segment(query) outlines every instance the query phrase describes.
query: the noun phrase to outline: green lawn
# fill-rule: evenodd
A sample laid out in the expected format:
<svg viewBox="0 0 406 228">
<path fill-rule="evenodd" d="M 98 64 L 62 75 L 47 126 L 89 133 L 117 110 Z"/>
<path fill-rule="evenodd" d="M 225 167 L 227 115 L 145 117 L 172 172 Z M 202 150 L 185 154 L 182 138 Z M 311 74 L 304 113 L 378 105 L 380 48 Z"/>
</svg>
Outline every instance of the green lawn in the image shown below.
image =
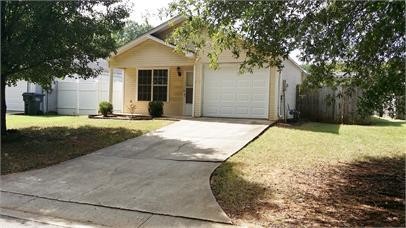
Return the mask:
<svg viewBox="0 0 406 228">
<path fill-rule="evenodd" d="M 161 120 L 124 120 L 90 119 L 85 116 L 35 116 L 13 115 L 7 115 L 7 128 L 17 130 L 9 130 L 9 134 L 5 137 L 2 137 L 1 154 L 1 174 L 4 174 L 23 171 L 36 168 L 41 168 L 86 154 L 87 154 L 102 148 L 140 135 L 144 133 L 164 126 L 171 123 L 171 121 Z"/>
<path fill-rule="evenodd" d="M 299 126 L 285 127 L 271 127 L 262 135 L 218 168 L 212 176 L 211 183 L 213 191 L 219 203 L 230 217 L 238 224 L 252 223 L 265 226 L 283 226 L 405 226 L 405 166 L 406 144 L 406 122 L 375 119 L 373 126 L 342 125 L 317 123 L 305 123 Z"/>
</svg>

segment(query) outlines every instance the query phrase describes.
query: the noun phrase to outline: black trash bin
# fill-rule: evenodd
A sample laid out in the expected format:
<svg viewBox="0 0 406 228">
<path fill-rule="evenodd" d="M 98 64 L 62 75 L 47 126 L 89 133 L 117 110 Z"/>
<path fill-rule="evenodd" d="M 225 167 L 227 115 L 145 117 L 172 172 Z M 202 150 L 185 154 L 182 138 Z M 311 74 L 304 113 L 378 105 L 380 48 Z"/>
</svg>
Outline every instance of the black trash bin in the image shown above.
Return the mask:
<svg viewBox="0 0 406 228">
<path fill-rule="evenodd" d="M 40 108 L 43 101 L 44 94 L 34 93 L 23 93 L 24 107 L 24 113 L 28 115 L 37 115 L 42 114 L 42 112 Z"/>
</svg>

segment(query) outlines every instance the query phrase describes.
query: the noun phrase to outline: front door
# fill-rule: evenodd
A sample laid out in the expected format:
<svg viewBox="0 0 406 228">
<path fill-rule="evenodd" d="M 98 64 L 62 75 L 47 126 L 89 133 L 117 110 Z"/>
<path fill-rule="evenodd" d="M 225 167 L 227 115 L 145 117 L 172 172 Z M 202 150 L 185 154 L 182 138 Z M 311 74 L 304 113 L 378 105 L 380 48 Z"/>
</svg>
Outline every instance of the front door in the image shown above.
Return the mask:
<svg viewBox="0 0 406 228">
<path fill-rule="evenodd" d="M 184 115 L 192 116 L 193 96 L 193 86 L 194 78 L 193 73 L 192 71 L 188 71 L 184 74 L 186 75 L 185 80 L 184 102 Z"/>
</svg>

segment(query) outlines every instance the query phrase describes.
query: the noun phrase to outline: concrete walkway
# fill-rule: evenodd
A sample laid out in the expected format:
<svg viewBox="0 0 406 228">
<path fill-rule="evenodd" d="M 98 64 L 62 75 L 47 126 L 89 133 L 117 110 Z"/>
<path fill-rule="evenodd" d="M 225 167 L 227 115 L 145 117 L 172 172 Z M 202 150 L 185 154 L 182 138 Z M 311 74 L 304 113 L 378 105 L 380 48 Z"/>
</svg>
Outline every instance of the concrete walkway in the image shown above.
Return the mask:
<svg viewBox="0 0 406 228">
<path fill-rule="evenodd" d="M 223 161 L 236 152 L 267 128 L 269 123 L 265 121 L 202 119 L 198 120 L 182 120 L 150 133 L 103 149 L 88 155 L 46 168 L 21 173 L 2 176 L 1 182 L 2 195 L 0 205 L 3 210 L 14 210 L 66 219 L 80 221 L 93 221 L 103 225 L 124 227 L 124 223 L 131 220 L 119 217 L 127 215 L 132 218 L 130 227 L 143 226 L 165 224 L 183 224 L 188 227 L 187 221 L 198 222 L 208 221 L 224 223 L 230 223 L 230 220 L 217 203 L 211 191 L 209 180 L 211 174 Z M 106 220 L 113 221 L 113 224 L 99 221 Z M 93 215 L 88 211 L 99 211 Z M 135 217 L 139 223 L 133 222 Z"/>
</svg>

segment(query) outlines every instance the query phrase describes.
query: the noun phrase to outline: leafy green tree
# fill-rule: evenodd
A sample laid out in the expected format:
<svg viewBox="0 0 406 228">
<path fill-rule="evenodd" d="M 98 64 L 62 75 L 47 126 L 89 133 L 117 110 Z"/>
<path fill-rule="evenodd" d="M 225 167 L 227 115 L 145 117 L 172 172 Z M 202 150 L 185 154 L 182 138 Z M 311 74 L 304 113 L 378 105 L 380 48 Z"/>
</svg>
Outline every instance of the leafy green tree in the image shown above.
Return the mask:
<svg viewBox="0 0 406 228">
<path fill-rule="evenodd" d="M 26 80 L 40 85 L 45 89 L 49 89 L 55 78 L 73 77 L 75 75 L 85 78 L 97 76 L 101 69 L 94 69 L 88 65 L 100 58 L 105 58 L 118 47 L 111 34 L 121 30 L 124 25 L 124 19 L 128 17 L 128 9 L 119 1 L 109 1 L 95 0 L 93 1 L 1 1 L 1 102 L 1 132 L 3 136 L 6 132 L 6 118 L 5 89 L 6 85 L 13 85 L 19 80 Z"/>
<path fill-rule="evenodd" d="M 115 39 L 116 39 L 119 46 L 125 45 L 127 43 L 133 40 L 153 28 L 152 27 L 146 20 L 144 23 L 140 24 L 134 21 L 127 21 L 125 27 L 121 30 L 115 34 Z"/>
<path fill-rule="evenodd" d="M 181 14 L 188 18 L 182 26 L 176 29 L 169 41 L 176 45 L 177 51 L 192 49 L 197 53 L 207 55 L 210 61 L 211 67 L 218 67 L 218 54 L 225 49 L 230 49 L 235 57 L 244 56 L 244 61 L 241 65 L 241 70 L 250 70 L 255 66 L 277 66 L 281 68 L 283 59 L 287 58 L 289 53 L 295 49 L 301 50 L 301 59 L 312 65 L 312 74 L 309 78 L 318 86 L 341 83 L 354 87 L 361 87 L 364 92 L 359 104 L 361 112 L 366 115 L 394 97 L 403 95 L 405 91 L 405 5 L 405 1 L 338 1 L 316 0 L 278 1 L 227 1 L 205 0 L 179 0 L 171 5 L 171 11 L 175 14 Z M 334 73 L 337 69 L 352 75 L 348 80 L 335 80 Z"/>
<path fill-rule="evenodd" d="M 345 85 L 362 88 L 363 94 L 358 105 L 360 114 L 366 115 L 391 103 L 395 98 L 404 94 L 406 89 L 405 74 L 405 1 L 396 2 L 386 1 L 332 1 L 320 6 L 315 13 L 307 12 L 298 40 L 298 45 L 303 51 L 303 60 L 312 61 L 316 67 L 318 73 L 312 75 L 313 79 L 317 79 L 322 84 L 341 84 L 336 78 L 331 76 L 336 69 L 352 76 L 342 82 Z"/>
</svg>

